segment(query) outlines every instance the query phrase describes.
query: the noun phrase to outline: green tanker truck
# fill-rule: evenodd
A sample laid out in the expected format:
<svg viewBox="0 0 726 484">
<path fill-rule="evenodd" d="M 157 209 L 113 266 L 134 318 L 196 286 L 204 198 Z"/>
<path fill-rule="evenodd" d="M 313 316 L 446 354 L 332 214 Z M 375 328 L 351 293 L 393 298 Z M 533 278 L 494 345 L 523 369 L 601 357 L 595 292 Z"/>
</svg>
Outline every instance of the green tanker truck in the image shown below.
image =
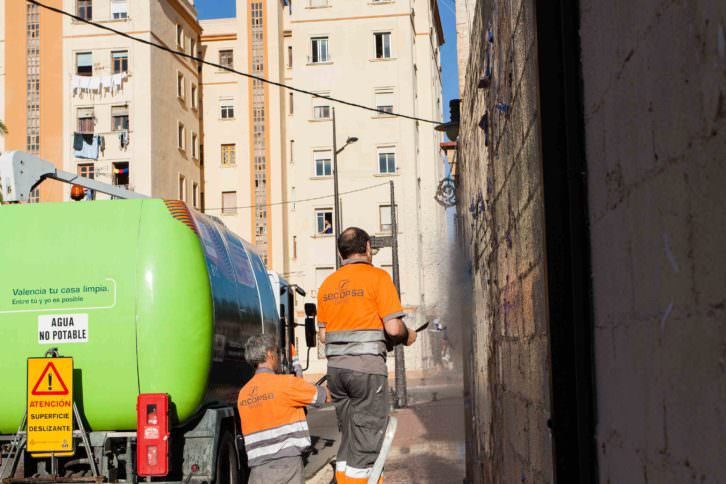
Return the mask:
<svg viewBox="0 0 726 484">
<path fill-rule="evenodd" d="M 158 478 L 165 481 L 236 482 L 245 463 L 240 447 L 238 419 L 235 415 L 235 399 L 240 387 L 253 373 L 243 358 L 243 343 L 249 335 L 273 332 L 287 341 L 292 325 L 292 291 L 282 280 L 274 291 L 262 260 L 247 243 L 229 231 L 219 220 L 191 210 L 182 202 L 154 199 L 140 199 L 68 203 L 0 205 L 0 366 L 2 382 L 0 412 L 0 444 L 4 444 L 4 465 L 13 457 L 10 444 L 15 439 L 26 408 L 26 360 L 55 347 L 59 355 L 74 358 L 74 399 L 89 437 L 93 460 L 84 455 L 83 445 L 77 445 L 76 455 L 54 460 L 51 474 L 88 480 L 96 463 L 99 478 L 108 481 L 138 481 L 136 462 L 137 396 L 145 394 L 168 394 L 170 430 L 168 475 Z M 47 458 L 36 459 L 24 454 L 12 471 L 5 465 L 6 478 L 48 477 L 51 464 Z M 290 314 L 285 323 L 278 307 Z"/>
</svg>

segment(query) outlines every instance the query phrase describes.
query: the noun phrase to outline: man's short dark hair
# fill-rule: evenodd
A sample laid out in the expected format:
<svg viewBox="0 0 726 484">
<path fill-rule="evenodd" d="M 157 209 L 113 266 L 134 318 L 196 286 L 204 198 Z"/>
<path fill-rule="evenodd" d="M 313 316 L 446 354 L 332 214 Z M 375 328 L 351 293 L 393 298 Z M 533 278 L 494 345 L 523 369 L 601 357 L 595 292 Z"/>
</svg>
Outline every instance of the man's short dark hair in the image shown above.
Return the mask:
<svg viewBox="0 0 726 484">
<path fill-rule="evenodd" d="M 340 234 L 337 241 L 337 247 L 342 259 L 347 259 L 353 255 L 358 254 L 363 256 L 366 252 L 366 246 L 370 241 L 370 237 L 366 231 L 357 227 L 349 227 Z"/>
</svg>

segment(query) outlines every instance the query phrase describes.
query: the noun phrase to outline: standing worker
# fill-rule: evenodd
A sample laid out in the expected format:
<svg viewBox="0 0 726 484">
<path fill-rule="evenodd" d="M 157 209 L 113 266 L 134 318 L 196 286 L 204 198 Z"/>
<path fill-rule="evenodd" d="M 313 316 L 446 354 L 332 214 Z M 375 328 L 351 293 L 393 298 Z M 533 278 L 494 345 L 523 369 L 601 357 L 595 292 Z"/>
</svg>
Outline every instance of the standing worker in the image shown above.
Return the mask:
<svg viewBox="0 0 726 484">
<path fill-rule="evenodd" d="M 338 483 L 366 483 L 381 448 L 388 421 L 389 403 L 386 361 L 386 343 L 411 345 L 416 339 L 416 332 L 408 329 L 401 318 L 405 316 L 393 281 L 386 271 L 372 266 L 372 253 L 369 235 L 363 229 L 352 227 L 345 230 L 338 238 L 337 245 L 343 266 L 325 280 L 318 291 L 318 313 L 320 341 L 324 343 L 328 364 L 328 385 L 335 408 L 342 436 L 336 463 L 336 478 Z"/>
<path fill-rule="evenodd" d="M 311 444 L 304 408 L 309 405 L 320 406 L 330 399 L 325 387 L 313 385 L 292 375 L 277 374 L 280 365 L 279 348 L 273 335 L 265 334 L 250 337 L 245 346 L 245 359 L 256 368 L 255 376 L 241 389 L 238 399 L 238 407 L 250 473 L 249 484 L 304 484 L 302 454 Z"/>
</svg>

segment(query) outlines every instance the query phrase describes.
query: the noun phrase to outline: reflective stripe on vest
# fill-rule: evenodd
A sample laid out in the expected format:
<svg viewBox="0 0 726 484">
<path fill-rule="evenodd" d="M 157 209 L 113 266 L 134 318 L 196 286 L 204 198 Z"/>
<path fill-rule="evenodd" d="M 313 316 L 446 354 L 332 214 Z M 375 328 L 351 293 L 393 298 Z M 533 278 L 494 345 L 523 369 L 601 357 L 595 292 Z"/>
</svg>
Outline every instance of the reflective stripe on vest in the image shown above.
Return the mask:
<svg viewBox="0 0 726 484">
<path fill-rule="evenodd" d="M 343 330 L 341 331 L 330 331 L 326 333 L 326 356 L 363 355 L 367 354 L 376 355 L 386 355 L 385 336 L 383 330 Z"/>
<path fill-rule="evenodd" d="M 300 421 L 247 435 L 244 436 L 245 448 L 249 466 L 253 467 L 270 460 L 271 457 L 277 458 L 282 457 L 299 455 L 311 445 L 311 441 L 309 436 L 307 421 Z"/>
</svg>

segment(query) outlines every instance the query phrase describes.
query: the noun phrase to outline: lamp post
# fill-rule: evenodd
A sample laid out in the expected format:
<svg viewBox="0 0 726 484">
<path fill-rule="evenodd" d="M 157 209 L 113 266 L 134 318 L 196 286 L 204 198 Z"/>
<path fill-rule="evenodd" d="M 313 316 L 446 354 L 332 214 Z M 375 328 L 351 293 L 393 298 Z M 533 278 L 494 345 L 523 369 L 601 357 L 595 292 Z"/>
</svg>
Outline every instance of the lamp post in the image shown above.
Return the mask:
<svg viewBox="0 0 726 484">
<path fill-rule="evenodd" d="M 335 109 L 336 108 L 332 107 L 333 150 L 333 165 L 334 187 L 334 235 L 335 239 L 334 246 L 334 253 L 336 270 L 340 268 L 340 261 L 337 252 L 337 240 L 341 230 L 340 223 L 339 189 L 338 171 L 337 156 L 350 144 L 358 141 L 358 137 L 348 137 L 345 144 L 339 149 L 337 147 L 336 124 Z"/>
</svg>

